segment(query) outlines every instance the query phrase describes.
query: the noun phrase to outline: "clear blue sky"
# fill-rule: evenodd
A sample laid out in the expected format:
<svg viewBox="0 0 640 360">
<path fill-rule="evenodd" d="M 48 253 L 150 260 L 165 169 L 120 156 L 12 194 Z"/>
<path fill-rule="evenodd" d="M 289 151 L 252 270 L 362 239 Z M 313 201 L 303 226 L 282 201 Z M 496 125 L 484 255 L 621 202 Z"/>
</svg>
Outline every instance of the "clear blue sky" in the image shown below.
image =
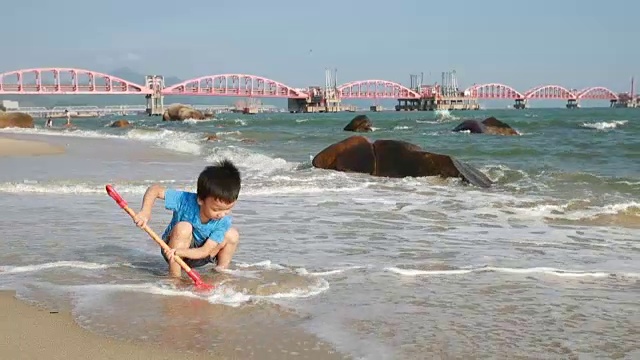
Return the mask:
<svg viewBox="0 0 640 360">
<path fill-rule="evenodd" d="M 430 82 L 439 81 L 441 71 L 457 69 L 461 88 L 473 83 L 500 82 L 508 84 L 523 92 L 532 87 L 544 83 L 558 84 L 572 89 L 598 85 L 610 87 L 615 91 L 627 91 L 630 76 L 640 77 L 640 47 L 636 44 L 639 37 L 640 0 L 620 0 L 609 3 L 592 0 L 539 0 L 535 1 L 477 0 L 442 1 L 420 0 L 326 0 L 322 1 L 260 0 L 155 1 L 127 0 L 88 1 L 84 0 L 11 0 L 4 3 L 0 15 L 0 31 L 3 35 L 0 72 L 31 67 L 59 66 L 104 71 L 126 66 L 140 73 L 158 73 L 185 79 L 205 75 L 231 72 L 261 75 L 295 86 L 324 84 L 324 67 L 338 67 L 339 82 L 377 78 L 408 84 L 410 74 L 423 72 Z"/>
</svg>

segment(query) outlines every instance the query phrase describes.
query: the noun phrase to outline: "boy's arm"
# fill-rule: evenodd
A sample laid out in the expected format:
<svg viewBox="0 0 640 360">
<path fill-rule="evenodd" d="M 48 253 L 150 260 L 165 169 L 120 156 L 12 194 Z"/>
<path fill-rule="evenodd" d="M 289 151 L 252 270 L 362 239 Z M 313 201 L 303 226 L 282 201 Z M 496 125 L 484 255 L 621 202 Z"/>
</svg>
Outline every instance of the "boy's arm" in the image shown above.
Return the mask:
<svg viewBox="0 0 640 360">
<path fill-rule="evenodd" d="M 180 248 L 175 250 L 175 254 L 182 258 L 199 259 L 205 258 L 209 256 L 214 256 L 221 249 L 223 244 L 207 239 L 202 247 L 196 248 Z"/>
<path fill-rule="evenodd" d="M 146 191 L 143 197 L 142 206 L 140 212 L 142 212 L 150 214 L 156 199 L 160 198 L 164 200 L 165 198 L 165 187 L 155 184 L 149 187 Z"/>
<path fill-rule="evenodd" d="M 165 199 L 165 187 L 157 184 L 154 184 L 147 189 L 143 197 L 141 209 L 138 213 L 134 218 L 134 222 L 135 222 L 137 226 L 142 227 L 146 225 L 149 220 L 151 216 L 152 209 L 156 199 Z"/>
</svg>

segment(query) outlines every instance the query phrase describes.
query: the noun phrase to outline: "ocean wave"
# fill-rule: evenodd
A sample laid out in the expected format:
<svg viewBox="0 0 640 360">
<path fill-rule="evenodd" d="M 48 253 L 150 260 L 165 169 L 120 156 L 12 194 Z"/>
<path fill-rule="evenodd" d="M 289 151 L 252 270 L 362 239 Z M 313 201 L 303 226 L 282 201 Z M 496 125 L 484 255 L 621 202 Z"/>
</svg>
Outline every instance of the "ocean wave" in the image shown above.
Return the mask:
<svg viewBox="0 0 640 360">
<path fill-rule="evenodd" d="M 57 262 L 20 266 L 0 266 L 0 274 L 13 274 L 18 273 L 33 272 L 55 268 L 59 268 L 63 267 L 68 268 L 85 269 L 89 270 L 104 269 L 126 265 L 129 264 L 103 264 L 79 261 L 55 261 Z"/>
<path fill-rule="evenodd" d="M 571 278 L 605 278 L 632 279 L 640 278 L 640 273 L 630 272 L 587 271 L 576 271 L 547 267 L 518 268 L 504 267 L 482 266 L 484 267 L 440 270 L 427 270 L 413 269 L 394 267 L 386 267 L 385 270 L 403 276 L 434 276 L 463 275 L 475 273 L 483 273 L 492 272 L 512 274 L 533 274 Z"/>
<path fill-rule="evenodd" d="M 449 110 L 436 110 L 435 113 L 435 117 L 439 122 L 452 121 L 457 120 L 460 118 L 456 116 L 451 114 Z"/>
<path fill-rule="evenodd" d="M 153 144 L 157 146 L 178 152 L 199 155 L 201 154 L 201 141 L 202 135 L 198 133 L 178 131 L 165 129 L 141 128 L 126 129 L 124 133 L 112 134 L 103 131 L 91 130 L 69 129 L 15 128 L 8 128 L 4 129 L 0 129 L 2 132 L 18 134 L 28 134 L 49 136 L 70 137 L 100 139 L 124 139 L 144 142 Z"/>
<path fill-rule="evenodd" d="M 251 288 L 254 293 L 250 293 L 245 284 L 233 287 L 233 282 L 230 278 L 213 285 L 214 289 L 210 291 L 203 291 L 192 288 L 176 287 L 173 283 L 165 282 L 134 284 L 92 284 L 63 286 L 68 290 L 85 291 L 124 291 L 166 296 L 177 296 L 201 299 L 213 304 L 225 305 L 233 307 L 237 307 L 249 302 L 272 301 L 286 299 L 302 299 L 316 296 L 328 290 L 330 286 L 326 280 L 319 278 L 308 283 L 304 283 L 299 286 L 290 286 L 271 283 L 261 285 L 271 287 L 266 291 L 259 285 Z"/>
<path fill-rule="evenodd" d="M 237 166 L 261 175 L 268 175 L 278 171 L 290 171 L 295 169 L 300 164 L 295 162 L 289 162 L 282 158 L 274 158 L 236 146 L 228 146 L 226 147 L 215 147 L 210 150 L 206 157 L 206 161 L 213 162 L 224 159 L 228 159 L 234 162 Z"/>
<path fill-rule="evenodd" d="M 616 120 L 618 121 L 600 122 L 585 122 L 580 125 L 580 127 L 602 131 L 610 130 L 618 128 L 618 127 L 626 125 L 628 122 L 628 120 Z"/>
<path fill-rule="evenodd" d="M 303 181 L 275 182 L 268 179 L 266 181 L 243 185 L 241 196 L 293 195 L 302 194 L 313 194 L 343 192 L 356 192 L 369 187 L 371 183 L 366 183 L 349 185 L 339 184 L 332 185 L 318 181 L 317 185 Z M 29 193 L 36 194 L 63 195 L 82 195 L 105 194 L 105 183 L 96 183 L 65 181 L 46 181 L 42 182 L 26 180 L 22 182 L 10 182 L 0 183 L 0 192 L 18 194 L 25 194 Z M 114 183 L 115 188 L 122 194 L 129 194 L 142 195 L 151 184 L 159 183 L 193 192 L 197 191 L 195 182 L 187 182 L 175 180 L 165 180 L 163 181 L 149 181 L 133 183 Z"/>
</svg>

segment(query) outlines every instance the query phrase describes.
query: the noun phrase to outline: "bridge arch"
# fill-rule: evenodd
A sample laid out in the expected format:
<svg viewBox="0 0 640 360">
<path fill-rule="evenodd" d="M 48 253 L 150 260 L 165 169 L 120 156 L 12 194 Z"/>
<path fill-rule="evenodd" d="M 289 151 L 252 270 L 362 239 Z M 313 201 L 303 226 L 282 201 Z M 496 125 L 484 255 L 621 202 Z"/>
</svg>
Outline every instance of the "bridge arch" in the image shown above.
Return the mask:
<svg viewBox="0 0 640 360">
<path fill-rule="evenodd" d="M 532 88 L 525 93 L 525 98 L 528 99 L 576 99 L 577 97 L 576 92 L 570 90 L 564 87 L 557 85 L 543 85 Z"/>
<path fill-rule="evenodd" d="M 337 89 L 340 98 L 345 99 L 379 99 L 383 98 L 394 99 L 401 99 L 412 98 L 417 99 L 421 98 L 421 94 L 398 83 L 384 80 L 368 80 L 354 81 L 340 85 Z"/>
<path fill-rule="evenodd" d="M 472 97 L 482 99 L 524 99 L 524 95 L 512 87 L 504 84 L 498 83 L 488 83 L 484 84 L 477 84 L 470 87 L 465 90 L 465 93 Z"/>
<path fill-rule="evenodd" d="M 214 96 L 255 97 L 298 98 L 308 98 L 307 94 L 299 89 L 294 88 L 274 80 L 259 76 L 244 74 L 218 74 L 200 77 L 192 79 L 167 87 L 162 91 L 163 95 Z"/>
<path fill-rule="evenodd" d="M 581 99 L 589 99 L 610 100 L 619 100 L 618 95 L 610 89 L 603 87 L 592 87 L 581 90 L 576 98 Z"/>
<path fill-rule="evenodd" d="M 41 94 L 46 95 L 63 94 L 147 94 L 152 92 L 144 86 L 104 73 L 84 69 L 72 68 L 51 68 L 36 68 L 16 70 L 0 74 L 0 94 Z M 33 78 L 29 79 L 25 82 L 26 77 Z M 86 80 L 80 79 L 82 75 Z"/>
</svg>

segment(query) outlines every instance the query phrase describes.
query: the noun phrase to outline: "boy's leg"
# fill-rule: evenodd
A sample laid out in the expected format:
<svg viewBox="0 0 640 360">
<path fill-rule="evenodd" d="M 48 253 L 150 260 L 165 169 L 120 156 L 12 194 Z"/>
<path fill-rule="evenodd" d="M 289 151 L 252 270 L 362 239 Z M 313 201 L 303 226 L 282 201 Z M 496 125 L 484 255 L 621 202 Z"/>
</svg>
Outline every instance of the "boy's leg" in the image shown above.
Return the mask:
<svg viewBox="0 0 640 360">
<path fill-rule="evenodd" d="M 178 222 L 172 229 L 169 235 L 169 240 L 168 245 L 172 248 L 181 248 L 188 249 L 192 243 L 193 239 L 192 240 L 193 234 L 192 233 L 193 229 L 192 225 L 188 222 Z M 181 268 L 179 264 L 172 260 L 169 264 L 169 275 L 177 278 L 181 277 Z"/>
<path fill-rule="evenodd" d="M 217 254 L 217 264 L 216 269 L 226 269 L 229 265 L 239 243 L 239 232 L 234 228 L 230 228 L 226 233 L 224 239 L 223 246 Z"/>
</svg>

